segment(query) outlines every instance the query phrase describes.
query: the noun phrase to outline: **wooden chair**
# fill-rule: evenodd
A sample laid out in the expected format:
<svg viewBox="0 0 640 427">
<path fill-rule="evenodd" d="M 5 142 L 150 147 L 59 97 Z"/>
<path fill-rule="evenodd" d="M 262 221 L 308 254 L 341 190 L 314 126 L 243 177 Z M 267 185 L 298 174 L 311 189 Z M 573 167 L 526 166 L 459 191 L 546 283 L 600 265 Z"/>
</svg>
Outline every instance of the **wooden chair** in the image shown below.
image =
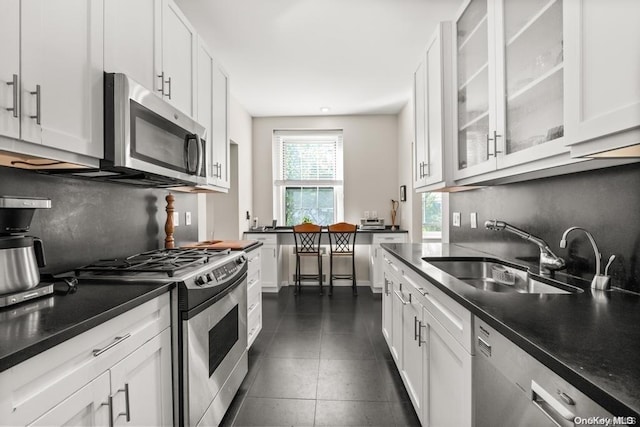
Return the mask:
<svg viewBox="0 0 640 427">
<path fill-rule="evenodd" d="M 323 291 L 322 266 L 322 261 L 320 244 L 321 234 L 322 233 L 321 226 L 308 223 L 303 223 L 293 227 L 295 245 L 296 261 L 296 265 L 295 294 L 301 291 L 301 279 L 318 279 L 320 287 L 320 295 Z M 301 274 L 301 257 L 317 257 L 318 274 Z"/>
<path fill-rule="evenodd" d="M 332 295 L 334 279 L 351 279 L 353 294 L 357 296 L 356 279 L 355 256 L 355 242 L 357 231 L 357 225 L 342 222 L 328 226 L 328 231 L 330 247 L 330 282 L 329 295 Z M 335 257 L 351 257 L 352 265 L 352 269 L 351 274 L 333 274 L 333 262 Z"/>
</svg>

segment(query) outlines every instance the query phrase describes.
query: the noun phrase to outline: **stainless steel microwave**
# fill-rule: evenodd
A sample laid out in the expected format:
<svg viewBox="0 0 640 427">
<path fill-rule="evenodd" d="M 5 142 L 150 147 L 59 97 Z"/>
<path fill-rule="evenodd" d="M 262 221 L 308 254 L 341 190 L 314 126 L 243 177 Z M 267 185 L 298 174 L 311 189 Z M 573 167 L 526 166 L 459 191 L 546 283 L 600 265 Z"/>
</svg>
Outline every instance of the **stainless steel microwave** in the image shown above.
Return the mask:
<svg viewBox="0 0 640 427">
<path fill-rule="evenodd" d="M 116 73 L 105 73 L 104 144 L 104 158 L 101 162 L 101 172 L 129 172 L 146 174 L 161 181 L 168 179 L 167 185 L 183 184 L 188 185 L 205 185 L 207 180 L 206 173 L 205 155 L 208 151 L 205 138 L 205 128 L 191 118 L 124 74 Z M 128 177 L 136 180 L 135 176 Z"/>
<path fill-rule="evenodd" d="M 207 145 L 205 128 L 190 117 L 174 107 L 148 89 L 121 73 L 104 73 L 104 155 L 100 162 L 98 169 L 51 169 L 38 171 L 50 174 L 62 174 L 82 178 L 151 187 L 190 187 L 205 186 L 207 182 L 207 171 L 212 169 L 207 163 L 209 149 Z"/>
</svg>

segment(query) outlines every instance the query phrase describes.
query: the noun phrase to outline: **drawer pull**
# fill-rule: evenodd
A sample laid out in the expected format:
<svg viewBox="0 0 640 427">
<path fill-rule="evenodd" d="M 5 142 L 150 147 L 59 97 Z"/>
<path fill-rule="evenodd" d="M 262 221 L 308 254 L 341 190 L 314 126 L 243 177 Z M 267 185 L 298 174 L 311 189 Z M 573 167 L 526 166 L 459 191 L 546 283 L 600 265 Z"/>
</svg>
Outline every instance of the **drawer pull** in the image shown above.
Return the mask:
<svg viewBox="0 0 640 427">
<path fill-rule="evenodd" d="M 407 305 L 411 303 L 409 301 L 405 301 L 403 297 L 398 291 L 393 291 L 400 300 L 403 305 Z"/>
<path fill-rule="evenodd" d="M 122 336 L 115 337 L 114 341 L 105 347 L 104 347 L 100 349 L 94 349 L 93 352 L 93 356 L 96 357 L 117 345 L 123 341 L 131 336 L 131 335 L 132 334 L 128 333 L 126 335 Z"/>
</svg>

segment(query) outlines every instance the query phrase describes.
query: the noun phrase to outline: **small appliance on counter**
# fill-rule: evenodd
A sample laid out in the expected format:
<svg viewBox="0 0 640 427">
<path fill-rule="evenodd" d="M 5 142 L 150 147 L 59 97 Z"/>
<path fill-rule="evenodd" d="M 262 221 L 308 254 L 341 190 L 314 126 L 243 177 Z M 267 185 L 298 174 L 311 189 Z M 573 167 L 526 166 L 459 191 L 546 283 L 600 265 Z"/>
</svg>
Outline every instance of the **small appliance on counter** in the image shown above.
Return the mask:
<svg viewBox="0 0 640 427">
<path fill-rule="evenodd" d="M 385 219 L 379 218 L 361 218 L 359 228 L 362 230 L 383 230 L 385 229 L 384 220 Z"/>
<path fill-rule="evenodd" d="M 51 200 L 44 198 L 32 198 L 13 196 L 0 196 L 0 308 L 53 293 L 53 284 L 37 286 L 40 282 L 39 268 L 45 267 L 45 259 L 43 245 L 41 239 L 31 236 L 27 236 L 36 209 L 47 209 L 51 207 Z"/>
</svg>

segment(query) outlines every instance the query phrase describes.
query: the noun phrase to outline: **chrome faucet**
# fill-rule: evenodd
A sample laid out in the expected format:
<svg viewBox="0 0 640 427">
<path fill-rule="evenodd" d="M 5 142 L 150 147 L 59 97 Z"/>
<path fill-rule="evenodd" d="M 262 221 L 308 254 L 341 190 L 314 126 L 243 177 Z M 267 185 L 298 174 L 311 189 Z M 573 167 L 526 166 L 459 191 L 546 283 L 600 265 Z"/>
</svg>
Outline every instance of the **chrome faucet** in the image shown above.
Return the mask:
<svg viewBox="0 0 640 427">
<path fill-rule="evenodd" d="M 512 233 L 522 238 L 535 244 L 539 247 L 540 251 L 539 271 L 541 275 L 548 276 L 552 274 L 555 271 L 565 268 L 565 261 L 553 253 L 546 242 L 541 238 L 534 236 L 527 232 L 502 221 L 494 220 L 489 220 L 485 222 L 485 228 L 496 231 L 504 230 Z"/>
<path fill-rule="evenodd" d="M 591 287 L 595 289 L 606 290 L 609 286 L 609 281 L 610 277 L 605 273 L 605 275 L 600 275 L 601 267 L 601 258 L 602 256 L 592 235 L 585 229 L 581 227 L 570 227 L 564 232 L 560 241 L 560 248 L 566 248 L 567 242 L 566 240 L 569 233 L 574 230 L 580 230 L 584 232 L 588 238 L 592 246 L 595 256 L 595 274 L 591 283 Z M 610 259 L 609 266 L 612 260 Z"/>
</svg>

